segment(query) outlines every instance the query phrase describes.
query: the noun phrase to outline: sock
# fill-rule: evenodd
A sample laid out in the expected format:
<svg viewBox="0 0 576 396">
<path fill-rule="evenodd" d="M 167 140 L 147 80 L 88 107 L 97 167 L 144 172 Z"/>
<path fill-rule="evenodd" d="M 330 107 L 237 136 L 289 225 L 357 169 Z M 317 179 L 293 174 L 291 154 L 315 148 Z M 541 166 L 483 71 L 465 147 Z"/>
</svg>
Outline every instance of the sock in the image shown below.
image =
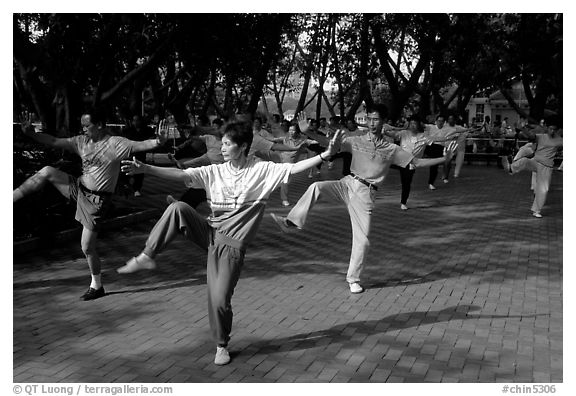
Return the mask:
<svg viewBox="0 0 576 396">
<path fill-rule="evenodd" d="M 93 274 L 91 275 L 92 279 L 90 286 L 90 287 L 94 289 L 98 289 L 102 287 L 101 276 L 101 274 L 95 275 Z"/>
<path fill-rule="evenodd" d="M 13 191 L 13 202 L 15 202 L 24 197 L 24 195 L 20 189 L 21 188 L 18 188 Z"/>
</svg>

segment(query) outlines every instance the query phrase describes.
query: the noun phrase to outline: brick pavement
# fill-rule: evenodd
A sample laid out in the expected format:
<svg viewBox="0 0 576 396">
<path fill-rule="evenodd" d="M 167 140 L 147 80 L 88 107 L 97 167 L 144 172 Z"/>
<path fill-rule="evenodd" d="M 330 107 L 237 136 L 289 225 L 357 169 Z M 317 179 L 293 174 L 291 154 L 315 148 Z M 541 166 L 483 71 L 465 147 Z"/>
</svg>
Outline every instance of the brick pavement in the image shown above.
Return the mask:
<svg viewBox="0 0 576 396">
<path fill-rule="evenodd" d="M 562 351 L 562 173 L 555 172 L 543 219 L 530 217 L 529 173 L 510 177 L 493 167 L 465 166 L 463 177 L 433 191 L 426 190 L 427 169 L 417 171 L 407 213 L 399 209 L 399 175 L 393 170 L 379 194 L 373 222 L 372 244 L 364 277 L 366 293 L 351 296 L 345 282 L 351 239 L 349 222 L 344 208 L 327 202 L 316 206 L 310 217 L 309 229 L 297 234 L 282 235 L 268 216 L 263 221 L 257 238 L 248 251 L 243 272 L 233 299 L 235 315 L 230 349 L 233 359 L 229 366 L 217 367 L 212 362 L 215 349 L 210 337 L 206 307 L 205 257 L 201 251 L 179 238 L 158 259 L 158 271 L 120 276 L 113 270 L 141 250 L 153 220 L 102 235 L 103 279 L 109 296 L 87 303 L 77 300 L 89 283 L 88 269 L 77 242 L 14 257 L 13 286 L 13 378 L 15 382 L 463 382 L 563 382 Z M 148 178 L 140 204 L 162 207 L 166 189 L 182 188 Z M 292 199 L 301 195 L 311 181 L 302 173 L 295 176 L 291 190 Z M 286 213 L 276 191 L 266 211 Z M 323 170 L 323 178 L 337 177 L 337 171 Z"/>
</svg>

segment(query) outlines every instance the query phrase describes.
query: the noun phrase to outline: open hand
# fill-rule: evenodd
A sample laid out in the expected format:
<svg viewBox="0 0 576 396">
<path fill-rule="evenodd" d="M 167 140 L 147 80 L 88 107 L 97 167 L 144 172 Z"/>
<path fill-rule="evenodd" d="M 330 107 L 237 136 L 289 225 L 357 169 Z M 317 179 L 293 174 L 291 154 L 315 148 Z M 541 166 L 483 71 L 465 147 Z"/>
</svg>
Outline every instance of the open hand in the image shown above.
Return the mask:
<svg viewBox="0 0 576 396">
<path fill-rule="evenodd" d="M 132 160 L 123 160 L 121 163 L 121 171 L 127 175 L 130 176 L 143 173 L 145 172 L 145 164 L 139 161 L 138 161 L 134 156 Z"/>
<path fill-rule="evenodd" d="M 445 146 L 444 151 L 444 156 L 446 160 L 450 160 L 453 156 L 458 146 L 458 142 L 456 141 L 450 141 L 450 143 Z"/>
<path fill-rule="evenodd" d="M 337 130 L 334 134 L 328 145 L 327 150 L 329 152 L 330 156 L 334 155 L 339 152 L 341 144 L 342 139 L 346 133 L 342 130 Z"/>
<path fill-rule="evenodd" d="M 23 112 L 20 117 L 20 121 L 21 129 L 24 134 L 28 136 L 33 135 L 35 132 L 35 128 L 32 124 L 32 114 L 27 112 Z"/>
<path fill-rule="evenodd" d="M 301 112 L 296 115 L 296 119 L 298 120 L 298 125 L 301 132 L 303 132 L 308 129 L 308 123 L 306 114 L 303 112 Z"/>
<path fill-rule="evenodd" d="M 162 145 L 167 141 L 168 137 L 168 130 L 169 132 L 168 126 L 168 122 L 165 118 L 159 122 L 156 132 L 156 136 L 161 145 Z"/>
</svg>

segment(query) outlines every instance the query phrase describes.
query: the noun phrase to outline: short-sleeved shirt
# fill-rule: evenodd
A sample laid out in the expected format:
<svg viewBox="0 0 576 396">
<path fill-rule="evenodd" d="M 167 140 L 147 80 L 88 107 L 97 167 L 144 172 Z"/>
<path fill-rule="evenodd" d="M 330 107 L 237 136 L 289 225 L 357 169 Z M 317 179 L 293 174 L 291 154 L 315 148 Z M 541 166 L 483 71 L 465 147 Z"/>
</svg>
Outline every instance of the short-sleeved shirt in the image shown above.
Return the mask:
<svg viewBox="0 0 576 396">
<path fill-rule="evenodd" d="M 563 138 L 559 136 L 552 138 L 547 134 L 537 134 L 536 137 L 537 147 L 533 159 L 545 166 L 550 167 L 554 167 L 554 159 L 558 150 L 563 144 Z"/>
<path fill-rule="evenodd" d="M 220 164 L 224 162 L 224 160 L 221 151 L 222 141 L 218 139 L 213 135 L 208 134 L 199 136 L 199 139 L 203 140 L 206 145 L 207 150 L 206 155 L 212 164 Z"/>
<path fill-rule="evenodd" d="M 445 123 L 442 128 L 438 128 L 436 124 L 429 124 L 425 125 L 425 130 L 424 135 L 429 138 L 438 138 L 445 139 L 449 138 L 450 134 L 455 131 L 454 127 L 450 127 L 449 125 Z M 444 145 L 447 142 L 441 141 L 437 141 L 432 144 Z"/>
<path fill-rule="evenodd" d="M 388 142 L 382 137 L 378 138 L 370 132 L 362 135 L 348 136 L 343 139 L 341 149 L 352 153 L 351 172 L 371 183 L 377 186 L 382 184 L 392 164 L 402 167 L 406 167 L 415 156 L 401 149 L 398 145 Z"/>
<path fill-rule="evenodd" d="M 258 134 L 254 134 L 253 136 L 253 140 L 249 151 L 248 156 L 253 156 L 256 151 L 260 151 L 265 152 L 271 150 L 274 144 L 274 143 L 270 141 L 265 139 Z"/>
<path fill-rule="evenodd" d="M 192 188 L 201 188 L 206 190 L 207 200 L 212 208 L 212 213 L 208 220 L 212 226 L 227 237 L 246 244 L 251 241 L 262 218 L 269 195 L 282 183 L 287 183 L 294 164 L 279 164 L 267 161 L 262 161 L 253 157 L 249 157 L 245 166 L 241 169 L 234 169 L 230 162 L 196 168 L 189 168 L 185 170 L 189 177 L 186 186 Z"/>
<path fill-rule="evenodd" d="M 298 156 L 306 150 L 303 150 L 306 145 L 313 144 L 314 141 L 306 138 L 306 136 L 301 136 L 295 139 L 288 136 L 286 136 L 283 141 L 283 144 L 289 147 L 292 147 L 298 150 L 293 151 L 281 151 L 280 154 L 281 161 L 285 163 L 293 163 L 297 160 Z"/>
<path fill-rule="evenodd" d="M 425 136 L 421 133 L 414 135 L 411 131 L 407 130 L 401 130 L 398 135 L 400 142 L 400 147 L 405 151 L 412 154 L 416 158 L 421 158 L 423 155 L 427 140 Z"/>
<path fill-rule="evenodd" d="M 254 136 L 255 135 L 258 135 L 267 140 L 274 139 L 276 138 L 272 133 L 264 129 L 260 129 L 259 131 L 253 131 Z"/>
<path fill-rule="evenodd" d="M 108 136 L 96 142 L 91 142 L 86 135 L 80 135 L 66 139 L 70 149 L 79 155 L 82 161 L 82 175 L 80 178 L 81 183 L 87 188 L 94 191 L 105 192 L 114 192 L 119 176 L 121 161 L 130 158 L 136 143 L 123 137 L 115 136 Z"/>
</svg>

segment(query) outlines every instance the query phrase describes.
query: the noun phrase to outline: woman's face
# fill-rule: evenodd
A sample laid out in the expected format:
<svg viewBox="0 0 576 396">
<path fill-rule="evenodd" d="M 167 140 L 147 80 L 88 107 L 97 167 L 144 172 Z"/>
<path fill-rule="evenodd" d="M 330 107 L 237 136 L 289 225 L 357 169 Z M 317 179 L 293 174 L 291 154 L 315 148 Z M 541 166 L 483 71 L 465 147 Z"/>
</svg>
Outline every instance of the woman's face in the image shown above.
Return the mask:
<svg viewBox="0 0 576 396">
<path fill-rule="evenodd" d="M 297 130 L 295 126 L 290 126 L 288 130 L 288 133 L 291 138 L 293 138 L 298 134 Z"/>
<path fill-rule="evenodd" d="M 224 161 L 236 160 L 240 158 L 244 153 L 245 149 L 245 145 L 240 146 L 236 143 L 231 140 L 227 135 L 224 135 L 222 139 L 222 144 L 221 151 Z"/>
</svg>

